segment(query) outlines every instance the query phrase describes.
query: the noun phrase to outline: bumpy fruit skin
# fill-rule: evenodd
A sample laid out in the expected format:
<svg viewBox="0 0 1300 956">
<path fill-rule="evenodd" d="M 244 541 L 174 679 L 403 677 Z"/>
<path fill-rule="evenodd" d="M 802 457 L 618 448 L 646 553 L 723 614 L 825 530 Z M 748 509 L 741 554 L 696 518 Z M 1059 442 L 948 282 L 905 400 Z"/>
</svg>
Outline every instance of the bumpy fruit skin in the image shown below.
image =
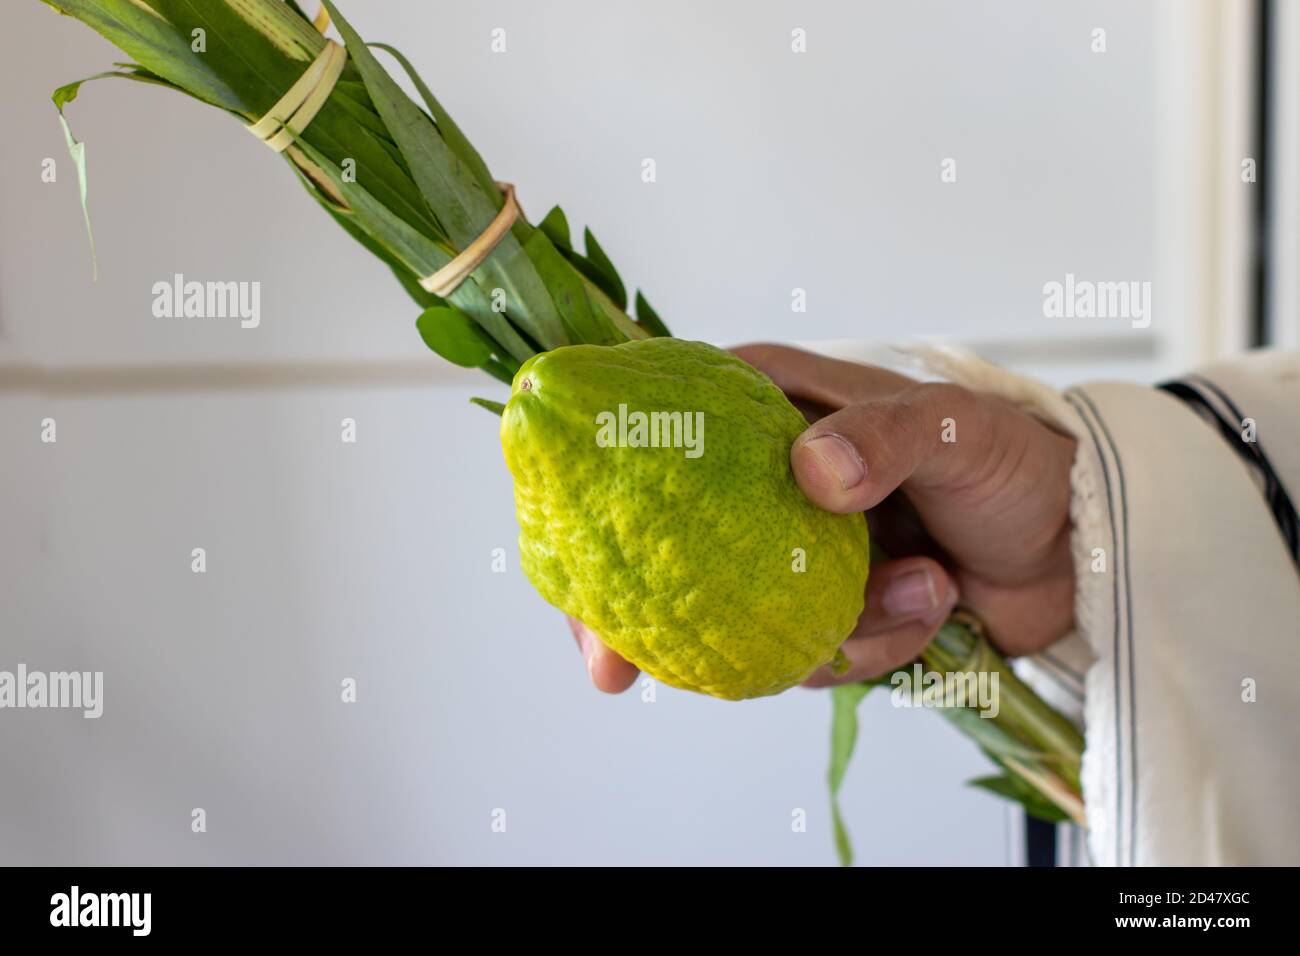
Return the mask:
<svg viewBox="0 0 1300 956">
<path fill-rule="evenodd" d="M 502 446 L 514 483 L 522 567 L 546 601 L 583 621 L 617 652 L 663 683 L 732 700 L 780 693 L 831 660 L 862 612 L 869 561 L 868 531 L 861 515 L 832 515 L 813 506 L 799 490 L 788 463 L 792 441 L 807 427 L 803 417 L 768 378 L 726 351 L 702 343 L 657 337 L 613 346 L 574 345 L 534 356 L 518 370 L 502 420 Z M 621 403 L 634 424 L 633 412 L 703 412 L 702 455 L 689 459 L 682 447 L 603 447 L 597 441 L 601 412 L 617 417 Z"/>
</svg>

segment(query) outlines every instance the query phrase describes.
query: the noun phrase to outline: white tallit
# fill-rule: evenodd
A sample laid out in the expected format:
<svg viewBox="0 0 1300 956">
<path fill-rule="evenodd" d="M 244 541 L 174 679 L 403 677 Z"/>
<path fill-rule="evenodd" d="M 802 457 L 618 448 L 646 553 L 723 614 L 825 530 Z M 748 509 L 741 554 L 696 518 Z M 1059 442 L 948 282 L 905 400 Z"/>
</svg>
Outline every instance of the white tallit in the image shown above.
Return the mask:
<svg viewBox="0 0 1300 956">
<path fill-rule="evenodd" d="M 1035 688 L 1082 723 L 1086 739 L 1082 781 L 1088 825 L 1085 843 L 1096 865 L 1296 865 L 1300 860 L 1300 573 L 1257 472 L 1235 446 L 1253 419 L 1255 446 L 1265 454 L 1282 489 L 1300 494 L 1300 354 L 1262 352 L 1214 365 L 1187 379 L 1226 419 L 1219 427 L 1167 391 L 1125 383 L 1091 383 L 1059 392 L 952 349 L 926 347 L 911 351 L 934 373 L 975 390 L 999 395 L 1078 439 L 1078 453 L 1072 473 L 1072 542 L 1077 576 L 1076 633 L 1018 666 Z"/>
</svg>

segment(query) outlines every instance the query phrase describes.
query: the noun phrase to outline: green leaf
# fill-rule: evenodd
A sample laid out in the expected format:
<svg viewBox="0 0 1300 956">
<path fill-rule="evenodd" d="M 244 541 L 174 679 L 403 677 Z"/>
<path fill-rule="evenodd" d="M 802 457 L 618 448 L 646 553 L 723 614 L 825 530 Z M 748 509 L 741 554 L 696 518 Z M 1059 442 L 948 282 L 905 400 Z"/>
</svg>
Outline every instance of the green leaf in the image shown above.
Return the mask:
<svg viewBox="0 0 1300 956">
<path fill-rule="evenodd" d="M 610 330 L 608 336 L 604 341 L 605 344 L 617 344 L 625 341 L 642 339 L 650 337 L 649 333 L 639 326 L 587 277 L 578 272 L 576 274 L 581 282 L 590 306 L 598 317 L 598 321 Z"/>
<path fill-rule="evenodd" d="M 349 54 L 359 70 L 371 98 L 401 152 L 423 197 L 457 250 L 463 249 L 479 236 L 495 216 L 499 208 L 442 138 L 430 118 L 413 103 L 382 67 L 331 0 L 322 0 L 345 40 Z M 485 289 L 502 288 L 507 292 L 507 312 L 534 341 L 547 350 L 571 341 L 551 299 L 554 290 L 524 254 L 512 233 L 504 237 L 476 273 L 475 281 Z"/>
<path fill-rule="evenodd" d="M 371 42 L 370 46 L 384 50 L 394 57 L 403 68 L 422 98 L 433 118 L 445 142 L 469 169 L 485 192 L 496 202 L 500 201 L 499 190 L 484 160 L 443 107 L 404 55 L 390 45 Z"/>
<path fill-rule="evenodd" d="M 88 207 L 88 195 L 84 145 L 75 139 L 63 114 L 60 109 L 59 118 L 71 158 L 77 172 L 80 200 L 92 257 L 92 279 L 97 281 L 97 256 Z"/>
<path fill-rule="evenodd" d="M 309 23 L 313 22 L 312 20 L 302 8 L 295 0 L 285 0 L 286 4 L 305 21 Z"/>
<path fill-rule="evenodd" d="M 592 231 L 588 227 L 584 232 L 584 240 L 587 259 L 603 278 L 603 282 L 593 277 L 593 279 L 620 309 L 625 311 L 627 307 L 627 297 L 626 290 L 613 264 L 597 241 Z"/>
<path fill-rule="evenodd" d="M 618 306 L 615 300 L 616 291 L 610 278 L 602 269 L 582 254 L 571 248 L 562 248 L 557 251 L 580 275 L 583 279 L 599 290 L 601 295 L 609 301 L 611 308 L 622 310 L 626 306 Z"/>
<path fill-rule="evenodd" d="M 188 42 L 191 30 L 202 27 L 207 35 L 207 53 L 191 55 L 214 65 L 244 99 L 241 117 L 247 121 L 260 118 L 300 76 L 327 41 L 311 25 L 285 5 L 245 0 L 218 3 L 189 0 L 149 0 L 165 13 Z M 351 158 L 358 178 L 376 199 L 414 228 L 436 240 L 448 241 L 448 236 L 428 206 L 371 98 L 354 58 L 350 57 L 331 95 L 299 140 L 309 142 L 338 165 Z"/>
<path fill-rule="evenodd" d="M 290 167 L 308 193 L 331 217 L 344 231 L 387 266 L 399 283 L 422 309 L 441 304 L 445 301 L 424 289 L 409 269 L 383 245 L 356 223 L 354 213 L 349 209 L 341 207 L 309 178 L 290 153 L 286 154 Z"/>
<path fill-rule="evenodd" d="M 564 303 L 578 302 L 579 306 L 576 310 L 565 305 L 560 305 L 568 328 L 577 341 L 601 344 L 613 344 L 640 336 L 638 330 L 625 314 L 626 302 L 616 302 L 621 288 L 617 275 L 601 267 L 573 249 L 570 238 L 568 220 L 559 205 L 553 207 L 537 228 L 550 243 L 553 252 L 546 253 L 547 266 L 560 274 L 566 271 L 554 257 L 555 252 L 578 274 L 576 283 L 568 275 L 558 276 L 556 282 L 563 282 Z M 580 286 L 584 291 L 580 298 L 577 293 Z M 580 307 L 584 299 L 586 307 Z"/>
<path fill-rule="evenodd" d="M 417 276 L 430 274 L 452 260 L 453 252 L 444 246 L 430 239 L 396 215 L 359 183 L 345 180 L 339 167 L 325 155 L 301 140 L 290 148 L 300 150 L 329 180 L 339 194 L 343 196 L 358 223 L 411 271 Z"/>
<path fill-rule="evenodd" d="M 569 224 L 561 206 L 555 205 L 547 214 L 538 227 L 551 241 L 557 248 L 566 253 L 572 252 Z"/>
<path fill-rule="evenodd" d="M 546 286 L 562 321 L 565 337 L 569 343 L 604 344 L 615 344 L 623 340 L 614 330 L 614 326 L 593 310 L 583 285 L 582 276 L 569 265 L 564 256 L 543 232 L 530 226 L 531 233 L 524 243 L 524 249 Z"/>
<path fill-rule="evenodd" d="M 488 410 L 499 416 L 503 415 L 505 409 L 505 405 L 491 400 L 473 396 L 470 400 L 471 403 Z"/>
<path fill-rule="evenodd" d="M 82 84 L 97 79 L 118 75 L 117 71 L 103 72 L 69 83 L 57 88 L 50 96 L 57 110 L 62 114 L 65 105 L 76 99 Z"/>
<path fill-rule="evenodd" d="M 968 781 L 966 785 L 982 789 L 1019 804 L 1032 816 L 1052 823 L 1067 822 L 1071 819 L 1060 807 L 1048 800 L 1021 778 L 1011 774 L 982 777 Z"/>
<path fill-rule="evenodd" d="M 635 313 L 637 322 L 654 336 L 661 337 L 670 337 L 671 333 L 668 328 L 648 302 L 642 293 L 638 291 L 635 298 Z"/>
<path fill-rule="evenodd" d="M 103 0 L 44 0 L 47 4 L 62 14 L 74 17 L 91 27 L 150 71 L 205 102 L 233 111 L 244 105 L 243 99 L 214 70 L 208 57 L 192 51 L 189 34 L 182 35 L 166 17 L 153 9 L 159 5 L 156 0 L 152 7 L 123 0 L 112 4 Z"/>
<path fill-rule="evenodd" d="M 76 99 L 83 84 L 98 79 L 114 77 L 179 89 L 174 85 L 133 64 L 117 64 L 128 72 L 106 71 L 61 86 L 52 93 L 51 98 L 57 110 L 71 159 L 77 172 L 80 200 L 92 257 L 92 277 L 97 280 L 97 255 L 88 207 L 88 191 L 84 143 L 77 141 L 73 135 L 64 115 L 64 107 Z"/>
<path fill-rule="evenodd" d="M 235 0 L 219 3 L 188 0 L 78 0 L 46 0 L 57 11 L 78 18 L 135 58 L 140 69 L 203 101 L 227 110 L 246 122 L 259 118 L 296 81 L 326 40 L 287 4 Z M 308 141 L 338 164 L 350 158 L 371 195 L 411 226 L 436 239 L 445 239 L 369 98 L 355 64 L 348 62 L 333 92 L 299 141 Z M 208 44 L 203 52 L 192 50 L 192 30 L 203 28 Z"/>
<path fill-rule="evenodd" d="M 860 682 L 850 684 L 838 685 L 831 690 L 833 712 L 832 720 L 830 760 L 828 775 L 836 849 L 841 866 L 851 866 L 853 859 L 852 845 L 840 813 L 838 796 L 846 771 L 855 748 L 858 730 L 857 707 L 876 682 Z"/>
<path fill-rule="evenodd" d="M 978 710 L 970 707 L 943 707 L 938 711 L 962 733 L 978 745 L 992 761 L 1000 764 L 1005 757 L 1023 762 L 1037 762 L 1045 757 L 1043 753 L 1017 739 L 1008 732 L 1003 721 L 983 717 Z"/>
<path fill-rule="evenodd" d="M 402 264 L 380 243 L 355 223 L 350 212 L 342 211 L 335 207 L 298 169 L 294 167 L 305 187 L 335 221 L 341 227 L 359 243 L 387 266 L 403 288 L 422 309 L 441 304 L 444 300 L 424 289 L 408 268 Z"/>
<path fill-rule="evenodd" d="M 513 384 L 514 374 L 517 370 L 519 364 L 512 361 L 504 361 L 496 357 L 491 357 L 479 367 L 484 371 L 508 386 Z"/>
<path fill-rule="evenodd" d="M 451 260 L 451 253 L 417 231 L 379 202 L 357 183 L 345 181 L 338 166 L 304 141 L 300 141 L 292 148 L 300 150 L 320 171 L 347 202 L 356 224 L 415 275 L 429 275 Z M 458 287 L 448 300 L 452 305 L 471 316 L 502 349 L 521 362 L 536 352 L 517 332 L 503 314 L 494 311 L 491 301 L 475 283 L 465 282 Z"/>
<path fill-rule="evenodd" d="M 456 309 L 446 306 L 434 306 L 424 311 L 416 320 L 417 329 L 426 345 L 432 350 L 454 364 L 469 368 L 476 368 L 488 362 L 492 354 L 492 344 L 470 317 Z"/>
</svg>

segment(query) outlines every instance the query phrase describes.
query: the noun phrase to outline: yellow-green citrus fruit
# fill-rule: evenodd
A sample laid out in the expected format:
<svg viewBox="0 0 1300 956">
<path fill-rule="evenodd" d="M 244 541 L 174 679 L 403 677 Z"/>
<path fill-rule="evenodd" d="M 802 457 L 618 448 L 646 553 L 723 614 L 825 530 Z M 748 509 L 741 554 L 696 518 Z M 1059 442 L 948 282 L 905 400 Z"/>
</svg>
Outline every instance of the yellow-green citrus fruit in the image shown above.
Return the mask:
<svg viewBox="0 0 1300 956">
<path fill-rule="evenodd" d="M 585 623 L 613 650 L 665 684 L 733 700 L 773 694 L 791 687 L 831 660 L 861 614 L 869 561 L 868 531 L 862 515 L 834 515 L 814 507 L 799 490 L 789 467 L 790 447 L 807 423 L 770 379 L 731 354 L 703 343 L 656 337 L 612 346 L 576 345 L 536 355 L 519 368 L 502 421 L 502 446 L 514 483 L 522 568 L 545 600 Z"/>
</svg>

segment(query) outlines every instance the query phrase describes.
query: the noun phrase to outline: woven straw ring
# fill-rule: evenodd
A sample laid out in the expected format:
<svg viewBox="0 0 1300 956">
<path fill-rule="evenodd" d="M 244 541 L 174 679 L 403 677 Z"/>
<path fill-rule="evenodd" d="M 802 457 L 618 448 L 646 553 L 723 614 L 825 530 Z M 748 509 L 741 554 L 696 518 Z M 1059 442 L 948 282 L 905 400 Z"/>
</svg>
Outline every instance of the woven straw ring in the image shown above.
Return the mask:
<svg viewBox="0 0 1300 956">
<path fill-rule="evenodd" d="M 246 128 L 276 152 L 282 152 L 299 137 L 326 102 L 343 70 L 347 58 L 346 49 L 329 39 L 307 69 L 273 107 L 260 119 Z M 504 195 L 503 205 L 486 229 L 462 251 L 434 273 L 418 281 L 426 291 L 443 298 L 448 297 L 483 263 L 522 214 L 512 184 L 497 182 Z M 329 26 L 329 13 L 323 7 L 313 24 L 322 34 Z"/>
<path fill-rule="evenodd" d="M 261 119 L 246 128 L 276 152 L 281 152 L 294 142 L 324 105 L 344 67 L 347 57 L 345 49 L 333 40 L 327 41 L 311 64 L 283 96 Z"/>
<path fill-rule="evenodd" d="M 510 183 L 496 182 L 505 197 L 502 207 L 485 230 L 449 262 L 431 275 L 419 280 L 419 284 L 427 291 L 442 298 L 446 298 L 485 261 L 522 213 L 516 197 L 514 186 Z"/>
</svg>

